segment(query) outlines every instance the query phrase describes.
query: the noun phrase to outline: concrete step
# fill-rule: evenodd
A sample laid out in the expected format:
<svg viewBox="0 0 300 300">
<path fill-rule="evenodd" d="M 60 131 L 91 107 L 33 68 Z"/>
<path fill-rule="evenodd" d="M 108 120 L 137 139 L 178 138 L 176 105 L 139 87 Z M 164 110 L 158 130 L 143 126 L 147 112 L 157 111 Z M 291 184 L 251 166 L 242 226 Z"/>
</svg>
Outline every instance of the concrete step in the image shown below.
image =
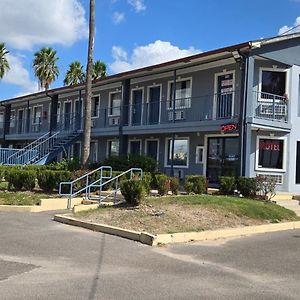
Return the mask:
<svg viewBox="0 0 300 300">
<path fill-rule="evenodd" d="M 273 201 L 282 200 L 292 200 L 294 196 L 293 194 L 287 193 L 276 193 L 276 194 L 272 199 Z"/>
</svg>

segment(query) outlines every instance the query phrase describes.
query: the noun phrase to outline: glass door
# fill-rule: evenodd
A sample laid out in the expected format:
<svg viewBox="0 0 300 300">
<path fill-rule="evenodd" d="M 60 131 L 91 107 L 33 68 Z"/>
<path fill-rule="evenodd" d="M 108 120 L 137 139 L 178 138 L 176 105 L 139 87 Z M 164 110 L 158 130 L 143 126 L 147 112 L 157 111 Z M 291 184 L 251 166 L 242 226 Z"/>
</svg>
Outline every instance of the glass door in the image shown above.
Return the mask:
<svg viewBox="0 0 300 300">
<path fill-rule="evenodd" d="M 71 102 L 65 102 L 64 105 L 64 128 L 65 130 L 69 130 L 70 129 L 71 117 Z"/>
<path fill-rule="evenodd" d="M 143 94 L 143 90 L 141 89 L 137 90 L 134 90 L 132 96 L 132 112 L 131 110 L 132 116 L 132 125 L 141 125 L 142 100 Z"/>
<path fill-rule="evenodd" d="M 24 110 L 22 109 L 23 110 L 19 110 L 18 113 L 18 133 L 22 133 L 23 131 L 23 124 L 24 114 Z"/>
<path fill-rule="evenodd" d="M 216 99 L 217 97 L 216 106 L 216 117 L 217 119 L 228 118 L 232 118 L 233 94 L 234 82 L 233 73 L 228 73 L 230 74 L 226 74 L 217 76 L 217 90 Z"/>
<path fill-rule="evenodd" d="M 214 184 L 218 184 L 220 176 L 238 176 L 239 172 L 239 142 L 238 137 L 230 137 L 226 138 L 220 137 L 214 138 L 208 138 L 207 164 L 207 178 L 209 179 L 209 183 Z"/>
</svg>

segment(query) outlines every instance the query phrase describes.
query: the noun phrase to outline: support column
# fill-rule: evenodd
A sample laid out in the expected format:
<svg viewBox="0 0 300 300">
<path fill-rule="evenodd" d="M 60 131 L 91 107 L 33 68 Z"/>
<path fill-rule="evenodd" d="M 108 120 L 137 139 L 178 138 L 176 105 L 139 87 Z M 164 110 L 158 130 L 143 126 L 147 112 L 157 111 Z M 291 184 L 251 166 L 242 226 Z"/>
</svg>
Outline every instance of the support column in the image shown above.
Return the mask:
<svg viewBox="0 0 300 300">
<path fill-rule="evenodd" d="M 119 135 L 119 141 L 120 145 L 119 150 L 119 155 L 125 155 L 127 154 L 128 142 L 128 136 L 123 134 L 123 127 L 124 125 L 128 125 L 129 115 L 128 116 L 129 111 L 130 93 L 130 79 L 127 79 L 122 82 L 122 97 L 120 114 Z"/>
</svg>

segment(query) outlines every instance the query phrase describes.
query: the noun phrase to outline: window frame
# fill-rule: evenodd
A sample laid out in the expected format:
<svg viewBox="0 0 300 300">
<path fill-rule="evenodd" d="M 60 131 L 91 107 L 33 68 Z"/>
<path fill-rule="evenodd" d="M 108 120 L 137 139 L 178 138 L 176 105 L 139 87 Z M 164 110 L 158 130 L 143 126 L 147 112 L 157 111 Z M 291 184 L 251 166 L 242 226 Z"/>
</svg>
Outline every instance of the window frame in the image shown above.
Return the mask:
<svg viewBox="0 0 300 300">
<path fill-rule="evenodd" d="M 119 148 L 120 146 L 120 140 L 118 139 L 109 139 L 111 140 L 107 140 L 106 154 L 106 158 L 110 157 L 111 155 L 111 147 L 110 147 L 112 142 L 118 142 L 119 144 Z M 118 153 L 117 157 L 119 155 Z"/>
<path fill-rule="evenodd" d="M 91 115 L 91 119 L 99 118 L 100 114 L 100 94 L 95 94 L 97 95 L 93 95 L 92 97 L 91 106 L 92 104 Z M 97 114 L 95 115 L 93 115 L 93 112 L 95 112 L 95 109 L 94 111 L 93 106 L 95 103 L 94 99 L 97 98 L 98 98 L 99 102 L 98 107 L 96 111 Z M 83 105 L 82 106 L 83 108 Z"/>
<path fill-rule="evenodd" d="M 32 125 L 37 125 L 40 123 L 36 122 L 35 117 L 35 112 L 36 108 L 39 108 L 40 106 L 41 110 L 40 122 L 42 122 L 42 121 L 43 105 L 35 105 L 34 107 L 33 105 L 32 112 Z"/>
<path fill-rule="evenodd" d="M 175 137 L 175 141 L 178 140 L 187 140 L 187 161 L 186 165 L 173 165 L 174 168 L 182 168 L 187 169 L 189 168 L 190 146 L 190 138 L 188 137 Z M 164 167 L 171 167 L 171 165 L 168 165 L 168 159 L 169 155 L 168 150 L 168 145 L 169 141 L 172 141 L 172 139 L 171 137 L 167 137 L 165 140 L 165 152 Z"/>
<path fill-rule="evenodd" d="M 204 164 L 204 151 L 205 147 L 203 146 L 196 146 L 195 160 L 195 164 Z M 199 157 L 199 152 L 197 151 L 201 150 L 202 152 L 202 159 L 200 162 Z"/>
<path fill-rule="evenodd" d="M 128 150 L 127 152 L 130 156 L 131 154 L 131 142 L 139 142 L 140 144 L 140 148 L 139 155 L 143 154 L 142 153 L 142 139 L 129 139 L 128 142 Z"/>
<path fill-rule="evenodd" d="M 117 90 L 115 91 L 109 92 L 109 98 L 108 113 L 108 117 L 120 117 L 121 113 L 122 97 L 122 90 L 120 89 L 121 90 Z M 121 94 L 119 110 L 119 114 L 112 114 L 111 112 L 113 111 L 112 100 L 112 95 L 115 94 L 119 94 L 119 93 Z"/>
<path fill-rule="evenodd" d="M 285 173 L 286 171 L 286 163 L 287 143 L 287 137 L 267 136 L 258 135 L 256 138 L 256 142 L 255 161 L 255 171 L 259 172 L 261 171 L 270 172 Z M 283 142 L 283 146 L 282 163 L 282 167 L 281 169 L 271 168 L 259 167 L 259 143 L 260 139 L 278 140 L 282 140 Z"/>
<path fill-rule="evenodd" d="M 143 125 L 143 115 L 144 111 L 145 95 L 145 89 L 144 87 L 140 87 L 136 86 L 135 88 L 131 88 L 130 95 L 130 107 L 129 112 L 130 110 L 130 116 L 129 123 L 132 127 L 133 126 L 132 123 L 133 115 L 132 117 L 133 109 L 132 111 L 133 105 L 133 95 L 135 91 L 142 90 L 142 94 L 141 113 L 140 124 L 135 126 L 139 126 Z"/>
<path fill-rule="evenodd" d="M 180 106 L 181 107 L 176 107 L 176 101 L 175 104 L 175 110 L 186 109 L 191 108 L 192 94 L 192 81 L 193 77 L 191 76 L 189 77 L 183 77 L 185 78 L 177 77 L 176 80 L 176 84 L 180 82 L 186 81 L 190 81 L 190 96 L 188 97 L 183 98 L 179 98 L 179 100 L 181 99 L 185 99 L 185 101 L 189 98 L 188 105 Z M 171 92 L 171 87 L 173 83 L 174 85 L 174 80 L 169 80 L 168 83 L 167 95 L 167 99 L 166 108 L 168 111 L 173 109 L 173 100 L 170 94 Z M 175 100 L 178 100 L 176 96 Z M 177 92 L 177 89 L 176 90 Z"/>
<path fill-rule="evenodd" d="M 147 138 L 149 139 L 145 139 L 145 146 L 144 153 L 147 157 L 148 155 L 147 150 L 148 150 L 147 146 L 149 141 L 157 141 L 157 155 L 156 160 L 159 161 L 159 149 L 160 147 L 159 138 Z"/>
</svg>

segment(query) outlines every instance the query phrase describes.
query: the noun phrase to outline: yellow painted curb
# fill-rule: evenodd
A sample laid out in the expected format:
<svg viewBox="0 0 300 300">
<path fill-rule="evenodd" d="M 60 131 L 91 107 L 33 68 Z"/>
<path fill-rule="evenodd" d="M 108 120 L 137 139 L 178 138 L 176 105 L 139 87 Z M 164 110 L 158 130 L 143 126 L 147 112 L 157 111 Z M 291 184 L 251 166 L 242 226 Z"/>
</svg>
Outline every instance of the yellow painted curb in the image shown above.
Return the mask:
<svg viewBox="0 0 300 300">
<path fill-rule="evenodd" d="M 143 243 L 147 245 L 154 246 L 175 243 L 181 243 L 195 241 L 214 240 L 216 239 L 233 237 L 244 236 L 262 233 L 290 230 L 296 229 L 300 229 L 300 221 L 281 223 L 252 226 L 238 228 L 234 228 L 197 232 L 188 232 L 169 234 L 162 234 L 154 235 L 144 232 L 138 232 L 108 225 L 81 221 L 65 215 L 55 215 L 53 220 L 70 225 L 81 227 L 95 231 L 115 235 Z"/>
</svg>

